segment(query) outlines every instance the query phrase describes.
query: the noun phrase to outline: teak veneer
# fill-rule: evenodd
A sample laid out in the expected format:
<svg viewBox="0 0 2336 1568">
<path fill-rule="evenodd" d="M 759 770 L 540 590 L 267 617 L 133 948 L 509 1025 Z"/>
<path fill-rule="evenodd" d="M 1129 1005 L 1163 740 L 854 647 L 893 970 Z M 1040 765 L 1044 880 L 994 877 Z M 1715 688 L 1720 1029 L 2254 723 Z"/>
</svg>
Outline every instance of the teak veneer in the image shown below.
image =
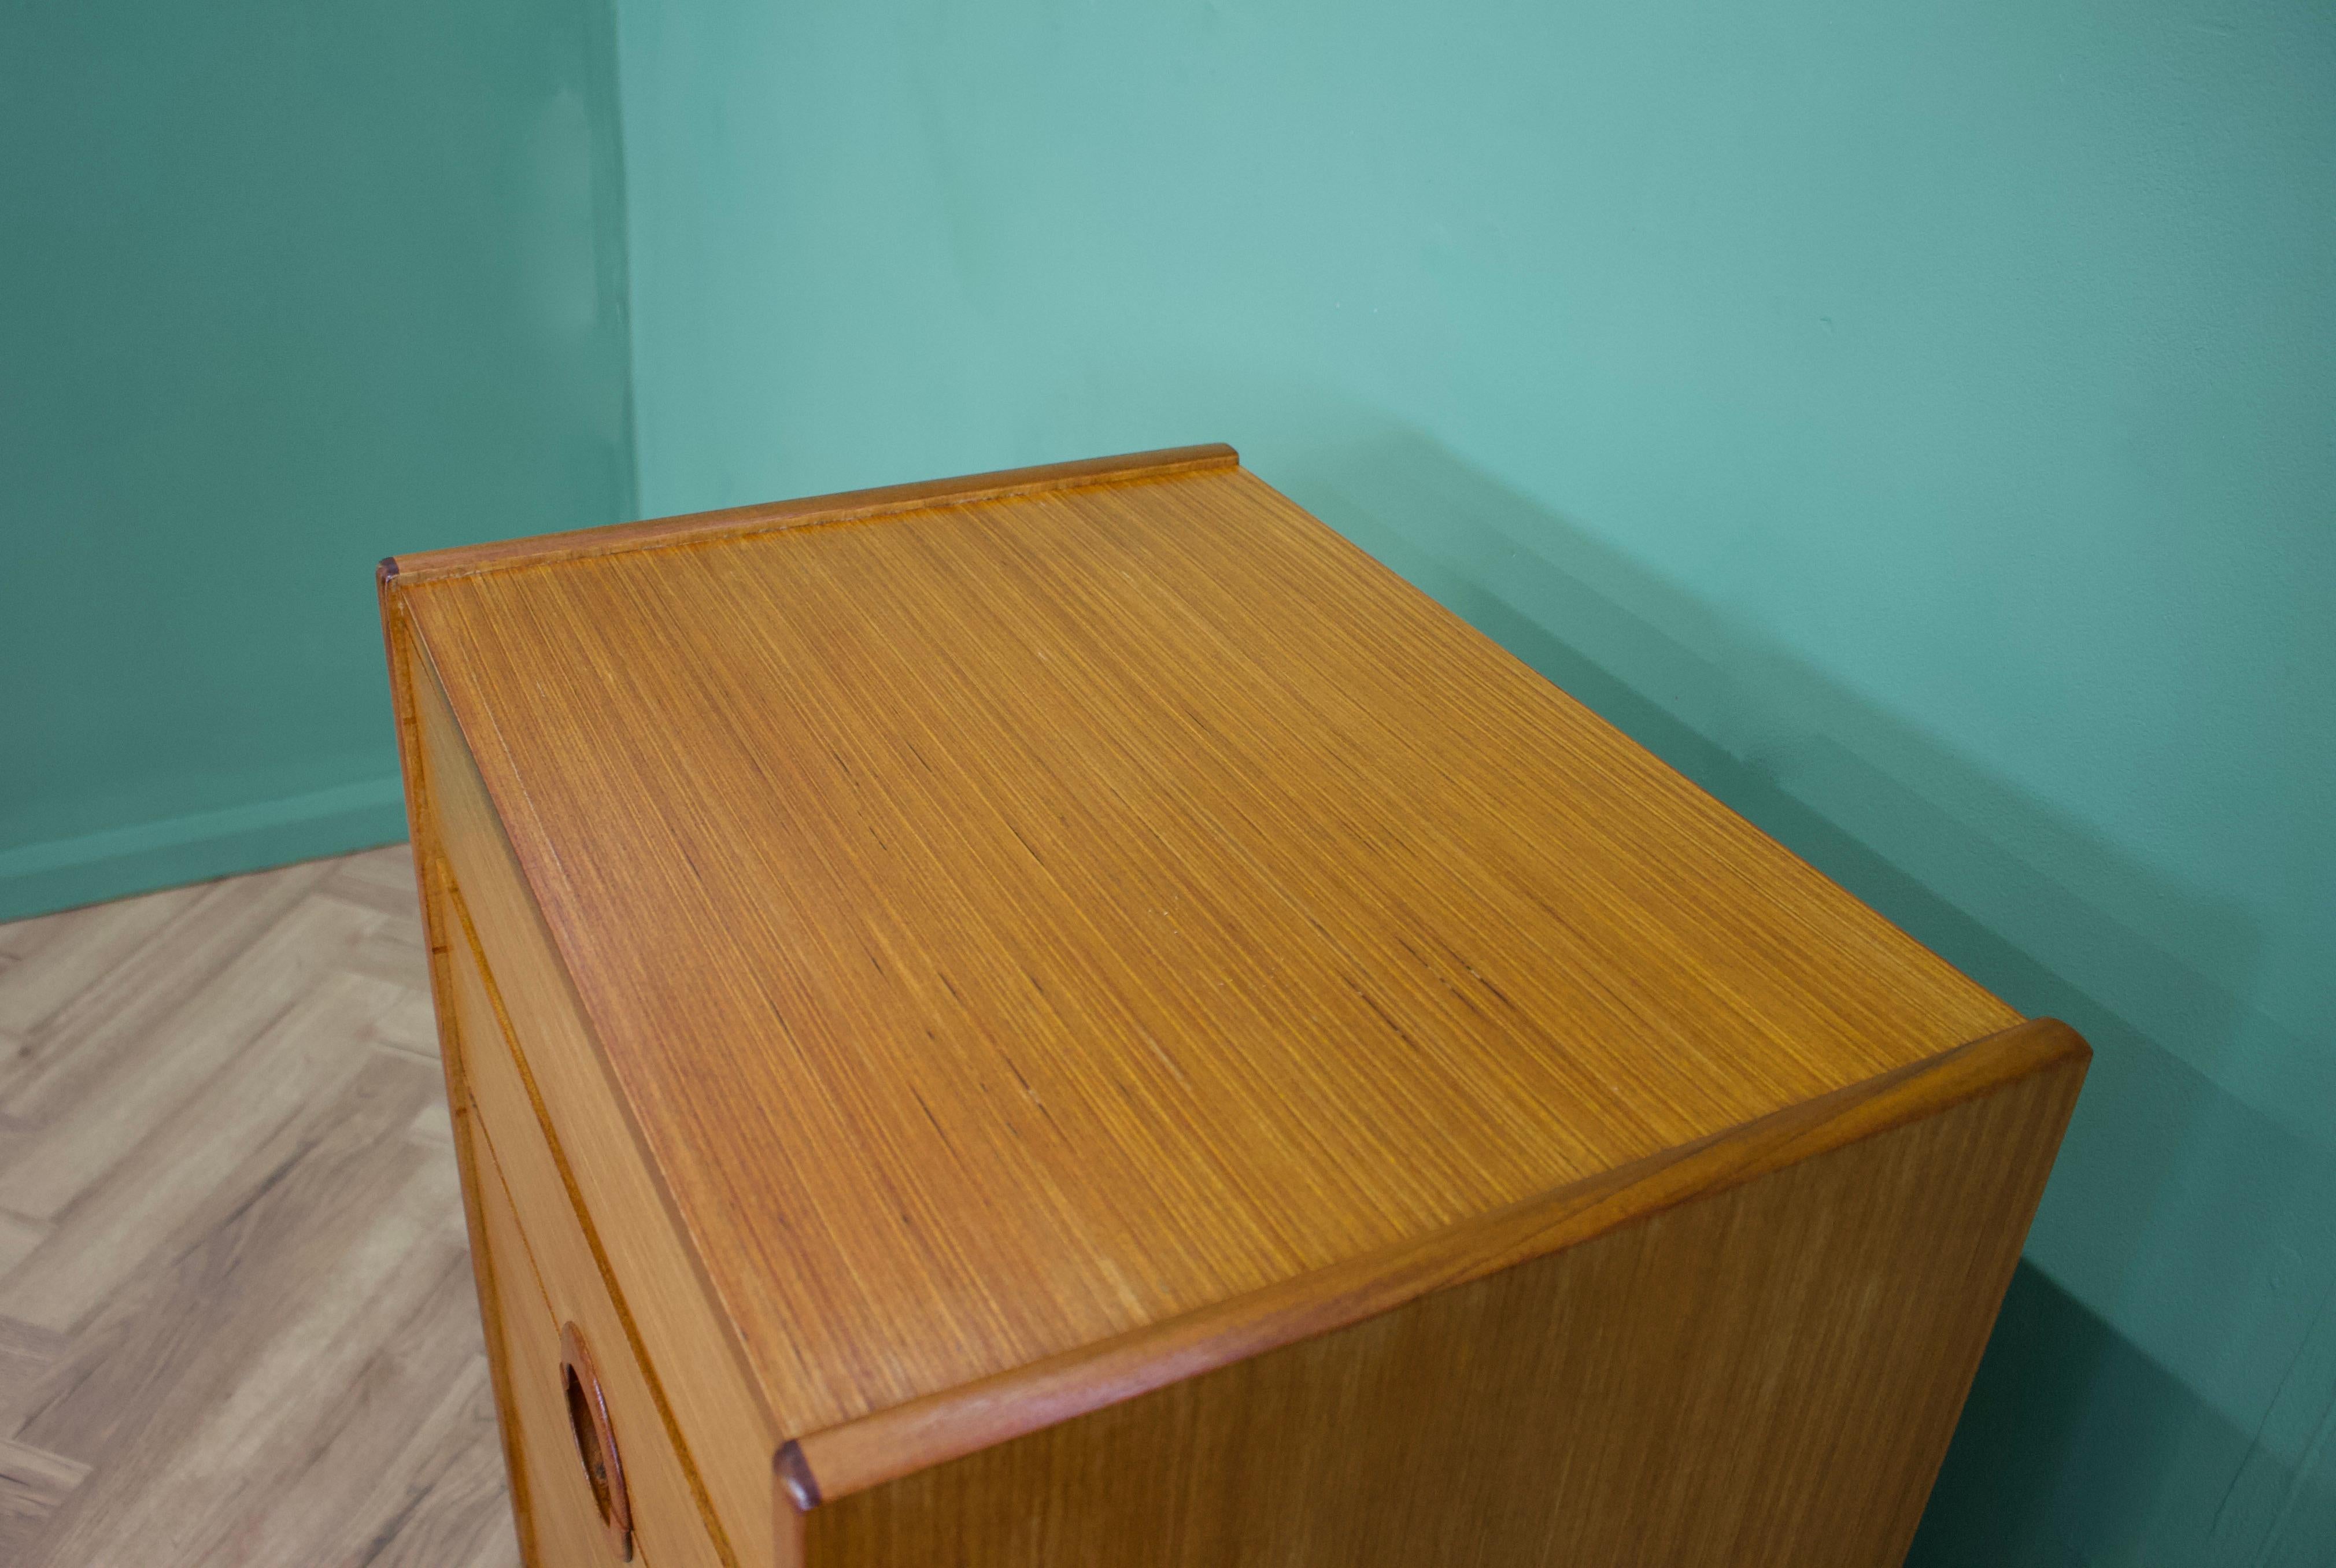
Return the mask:
<svg viewBox="0 0 2336 1568">
<path fill-rule="evenodd" d="M 457 1140 L 523 1548 L 534 1562 L 881 1568 L 952 1564 L 1886 1563 L 1904 1553 L 2089 1057 L 2065 1025 L 2022 1018 L 1255 478 L 1222 446 L 1190 448 L 391 559 L 379 582 Z"/>
</svg>

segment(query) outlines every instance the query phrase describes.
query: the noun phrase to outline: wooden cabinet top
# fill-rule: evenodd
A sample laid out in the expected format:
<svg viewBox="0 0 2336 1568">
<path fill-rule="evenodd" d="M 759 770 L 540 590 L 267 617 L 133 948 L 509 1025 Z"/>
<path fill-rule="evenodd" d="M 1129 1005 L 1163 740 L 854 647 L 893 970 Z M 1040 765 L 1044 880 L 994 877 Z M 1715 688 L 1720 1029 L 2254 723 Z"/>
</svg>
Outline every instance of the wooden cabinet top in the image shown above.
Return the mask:
<svg viewBox="0 0 2336 1568">
<path fill-rule="evenodd" d="M 383 570 L 448 698 L 639 1139 L 782 1431 L 814 1431 L 1119 1344 L 1146 1365 L 1271 1315 L 1454 1265 L 1445 1243 L 1556 1192 L 1611 1192 L 1704 1150 L 1696 1183 L 1724 1181 L 1728 1135 L 1901 1078 L 2020 1016 L 1241 467 L 1229 448 L 1197 448 L 404 558 Z"/>
</svg>

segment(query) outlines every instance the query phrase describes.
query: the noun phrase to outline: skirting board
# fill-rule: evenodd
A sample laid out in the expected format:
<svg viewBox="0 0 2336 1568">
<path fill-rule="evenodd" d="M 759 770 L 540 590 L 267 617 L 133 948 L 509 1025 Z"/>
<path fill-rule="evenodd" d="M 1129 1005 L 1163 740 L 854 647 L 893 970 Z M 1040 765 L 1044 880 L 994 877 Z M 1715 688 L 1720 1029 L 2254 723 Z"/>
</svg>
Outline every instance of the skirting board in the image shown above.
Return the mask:
<svg viewBox="0 0 2336 1568">
<path fill-rule="evenodd" d="M 190 814 L 0 851 L 0 922 L 135 894 L 401 841 L 408 835 L 401 782 L 394 775 L 241 806 Z"/>
</svg>

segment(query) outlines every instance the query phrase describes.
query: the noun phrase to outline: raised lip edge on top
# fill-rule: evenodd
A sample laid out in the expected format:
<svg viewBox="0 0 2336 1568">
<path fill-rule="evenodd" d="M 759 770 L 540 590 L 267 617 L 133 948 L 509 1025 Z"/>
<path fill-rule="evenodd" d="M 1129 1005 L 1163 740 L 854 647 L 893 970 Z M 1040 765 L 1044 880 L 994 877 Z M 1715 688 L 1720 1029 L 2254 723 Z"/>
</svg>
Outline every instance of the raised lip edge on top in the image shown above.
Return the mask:
<svg viewBox="0 0 2336 1568">
<path fill-rule="evenodd" d="M 776 1491 L 799 1513 L 1239 1361 L 1357 1323 L 1426 1297 L 1585 1242 L 1691 1200 L 1704 1198 L 2052 1071 L 2075 1072 L 2060 1109 L 2063 1131 L 2093 1052 L 2081 1035 L 2062 1021 L 2039 1017 L 1855 1084 L 1414 1240 L 1027 1365 L 787 1440 L 774 1457 Z"/>
<path fill-rule="evenodd" d="M 675 546 L 907 511 L 1239 467 L 1239 453 L 1222 443 L 1142 452 L 849 492 L 386 557 L 379 565 L 377 578 L 404 587 L 511 569 Z"/>
</svg>

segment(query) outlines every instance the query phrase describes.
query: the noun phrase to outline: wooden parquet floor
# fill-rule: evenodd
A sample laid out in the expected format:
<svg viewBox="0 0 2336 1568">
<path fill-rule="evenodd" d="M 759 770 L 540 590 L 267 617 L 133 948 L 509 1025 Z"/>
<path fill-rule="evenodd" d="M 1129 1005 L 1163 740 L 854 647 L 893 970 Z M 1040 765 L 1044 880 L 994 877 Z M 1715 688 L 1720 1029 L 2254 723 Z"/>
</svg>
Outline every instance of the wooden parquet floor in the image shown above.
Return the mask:
<svg viewBox="0 0 2336 1568">
<path fill-rule="evenodd" d="M 0 925 L 0 1564 L 66 1568 L 175 1568 L 183 1563 L 451 1568 L 517 1563 L 438 1064 L 410 856 L 399 846 Z"/>
</svg>

